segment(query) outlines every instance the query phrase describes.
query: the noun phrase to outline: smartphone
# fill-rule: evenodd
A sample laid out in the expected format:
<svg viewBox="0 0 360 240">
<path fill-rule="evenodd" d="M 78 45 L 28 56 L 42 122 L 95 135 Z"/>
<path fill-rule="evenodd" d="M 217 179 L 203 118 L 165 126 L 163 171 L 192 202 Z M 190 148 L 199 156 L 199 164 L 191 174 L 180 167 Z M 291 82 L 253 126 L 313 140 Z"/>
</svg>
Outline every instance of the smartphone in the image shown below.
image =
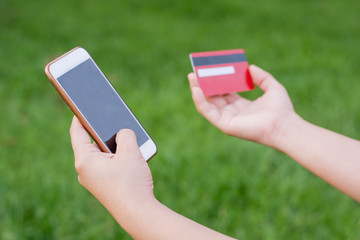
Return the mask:
<svg viewBox="0 0 360 240">
<path fill-rule="evenodd" d="M 51 62 L 45 68 L 45 72 L 50 81 L 68 105 L 103 152 L 115 153 L 116 149 L 116 144 L 115 139 L 117 132 L 121 129 L 127 128 L 133 130 L 136 135 L 138 145 L 143 156 L 146 161 L 150 160 L 157 152 L 157 146 L 136 118 L 127 105 L 94 61 L 87 51 L 83 48 L 77 47 Z"/>
</svg>

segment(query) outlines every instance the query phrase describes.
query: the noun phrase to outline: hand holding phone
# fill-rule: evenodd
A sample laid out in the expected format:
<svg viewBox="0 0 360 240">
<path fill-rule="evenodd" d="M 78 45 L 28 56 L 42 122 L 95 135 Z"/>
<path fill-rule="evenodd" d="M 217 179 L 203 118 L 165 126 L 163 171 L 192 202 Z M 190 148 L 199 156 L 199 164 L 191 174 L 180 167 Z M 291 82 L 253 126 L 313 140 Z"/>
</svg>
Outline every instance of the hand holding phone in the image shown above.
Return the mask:
<svg viewBox="0 0 360 240">
<path fill-rule="evenodd" d="M 157 148 L 154 142 L 136 118 L 124 101 L 117 92 L 85 49 L 77 47 L 48 64 L 45 68 L 45 73 L 53 85 L 103 152 L 114 153 L 116 149 L 115 137 L 117 132 L 122 129 L 128 128 L 134 131 L 136 135 L 138 145 L 142 154 L 146 161 L 156 154 Z"/>
</svg>

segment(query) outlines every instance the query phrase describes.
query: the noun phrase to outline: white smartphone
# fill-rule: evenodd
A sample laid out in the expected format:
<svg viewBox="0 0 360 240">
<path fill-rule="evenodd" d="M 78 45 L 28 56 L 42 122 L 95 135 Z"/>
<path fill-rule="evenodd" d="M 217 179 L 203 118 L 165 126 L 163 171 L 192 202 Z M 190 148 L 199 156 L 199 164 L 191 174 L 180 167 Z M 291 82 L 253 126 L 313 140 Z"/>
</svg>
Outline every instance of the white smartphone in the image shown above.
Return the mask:
<svg viewBox="0 0 360 240">
<path fill-rule="evenodd" d="M 49 63 L 45 68 L 45 73 L 53 85 L 98 145 L 102 151 L 110 153 L 115 153 L 116 149 L 116 144 L 115 140 L 116 134 L 120 129 L 128 128 L 135 132 L 137 139 L 137 143 L 143 156 L 147 162 L 157 153 L 157 146 L 136 118 L 124 101 L 117 92 L 86 50 L 80 47 L 78 47 Z"/>
</svg>

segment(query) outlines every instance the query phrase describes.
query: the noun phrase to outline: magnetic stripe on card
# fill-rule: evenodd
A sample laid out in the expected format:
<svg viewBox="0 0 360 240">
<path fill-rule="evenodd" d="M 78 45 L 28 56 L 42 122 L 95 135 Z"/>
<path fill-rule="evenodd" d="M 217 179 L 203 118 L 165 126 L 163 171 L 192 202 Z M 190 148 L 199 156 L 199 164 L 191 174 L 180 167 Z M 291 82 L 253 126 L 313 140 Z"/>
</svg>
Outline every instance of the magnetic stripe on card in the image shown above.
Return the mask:
<svg viewBox="0 0 360 240">
<path fill-rule="evenodd" d="M 246 59 L 246 58 L 245 54 L 233 54 L 229 55 L 214 56 L 208 57 L 194 57 L 192 58 L 194 66 L 195 67 L 208 65 L 223 64 L 248 61 Z"/>
</svg>

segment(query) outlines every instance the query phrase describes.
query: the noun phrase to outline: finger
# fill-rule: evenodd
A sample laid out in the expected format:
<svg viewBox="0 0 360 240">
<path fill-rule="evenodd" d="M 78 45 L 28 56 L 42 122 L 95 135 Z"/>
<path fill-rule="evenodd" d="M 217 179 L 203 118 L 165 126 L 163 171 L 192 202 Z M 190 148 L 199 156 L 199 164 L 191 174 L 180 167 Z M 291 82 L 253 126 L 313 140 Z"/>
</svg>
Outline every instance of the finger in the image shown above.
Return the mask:
<svg viewBox="0 0 360 240">
<path fill-rule="evenodd" d="M 259 88 L 265 92 L 272 88 L 282 87 L 282 85 L 269 73 L 260 68 L 255 65 L 250 65 L 249 70 L 253 81 Z"/>
<path fill-rule="evenodd" d="M 234 106 L 238 109 L 240 110 L 242 109 L 251 102 L 251 101 L 247 99 L 242 97 L 239 95 L 235 93 L 231 93 L 224 96 L 225 99 L 229 105 L 233 105 Z"/>
<path fill-rule="evenodd" d="M 197 87 L 199 87 L 199 83 L 198 82 L 195 74 L 193 73 L 189 73 L 188 75 L 189 85 L 190 83 L 190 88 Z"/>
<path fill-rule="evenodd" d="M 201 89 L 194 73 L 189 73 L 188 76 L 190 86 L 192 94 L 192 97 L 196 107 L 199 112 L 204 115 L 204 113 L 208 112 L 212 107 L 212 105 L 218 106 L 219 105 L 224 105 L 225 103 L 224 104 L 220 98 L 220 100 L 215 97 L 205 97 L 202 90 Z"/>
<path fill-rule="evenodd" d="M 207 101 L 213 104 L 217 107 L 220 108 L 221 108 L 228 104 L 227 103 L 223 96 L 215 96 L 207 97 L 202 97 L 199 95 L 195 95 L 197 97 L 196 100 L 200 100 L 199 101 L 195 101 L 195 99 L 194 100 L 195 103 L 204 102 L 202 101 Z M 196 88 L 200 88 L 200 87 L 195 74 L 193 73 L 189 73 L 188 76 L 190 87 L 191 89 Z M 194 94 L 193 96 L 194 98 Z"/>
<path fill-rule="evenodd" d="M 224 94 L 224 98 L 228 104 L 231 104 L 235 102 L 242 97 L 236 93 L 230 93 L 225 95 Z"/>
<path fill-rule="evenodd" d="M 228 104 L 224 97 L 225 96 L 227 95 L 217 95 L 213 96 L 207 97 L 208 101 L 213 104 L 218 108 L 220 109 Z"/>
<path fill-rule="evenodd" d="M 205 116 L 210 111 L 217 106 L 213 105 L 215 104 L 210 103 L 204 95 L 202 91 L 199 87 L 194 87 L 191 89 L 192 95 L 192 97 L 196 108 L 198 112 Z"/>
<path fill-rule="evenodd" d="M 100 148 L 98 144 L 94 141 L 93 143 L 92 141 L 92 144 L 95 148 L 99 149 L 100 152 Z"/>
<path fill-rule="evenodd" d="M 196 108 L 198 112 L 202 115 L 208 120 L 215 125 L 216 125 L 220 115 L 219 110 L 219 106 L 221 105 L 223 106 L 225 101 L 223 99 L 219 99 L 212 97 L 210 97 L 206 98 L 203 93 L 203 92 L 200 87 L 194 73 L 190 73 L 188 76 L 189 81 L 193 100 Z"/>
<path fill-rule="evenodd" d="M 203 94 L 203 93 L 201 89 L 197 87 L 192 89 L 192 94 L 195 105 L 197 111 L 209 121 L 213 124 L 216 125 L 220 116 L 220 111 L 218 107 L 212 103 L 207 101 Z"/>
<path fill-rule="evenodd" d="M 196 107 L 197 107 L 202 104 L 202 103 L 206 101 L 206 100 L 200 88 L 195 75 L 194 73 L 189 73 L 188 76 L 189 83 L 191 92 L 192 93 L 192 97 Z"/>
<path fill-rule="evenodd" d="M 116 154 L 124 152 L 124 151 L 127 152 L 131 153 L 136 152 L 140 152 L 139 147 L 138 147 L 135 133 L 132 130 L 128 129 L 123 129 L 119 131 L 116 136 L 116 143 L 117 145 L 116 150 Z"/>
<path fill-rule="evenodd" d="M 92 144 L 89 136 L 87 132 L 80 122 L 77 118 L 78 117 L 74 116 L 72 122 L 70 129 L 70 134 L 72 146 L 75 156 L 77 156 L 82 153 L 84 149 L 88 149 L 95 148 Z"/>
</svg>

